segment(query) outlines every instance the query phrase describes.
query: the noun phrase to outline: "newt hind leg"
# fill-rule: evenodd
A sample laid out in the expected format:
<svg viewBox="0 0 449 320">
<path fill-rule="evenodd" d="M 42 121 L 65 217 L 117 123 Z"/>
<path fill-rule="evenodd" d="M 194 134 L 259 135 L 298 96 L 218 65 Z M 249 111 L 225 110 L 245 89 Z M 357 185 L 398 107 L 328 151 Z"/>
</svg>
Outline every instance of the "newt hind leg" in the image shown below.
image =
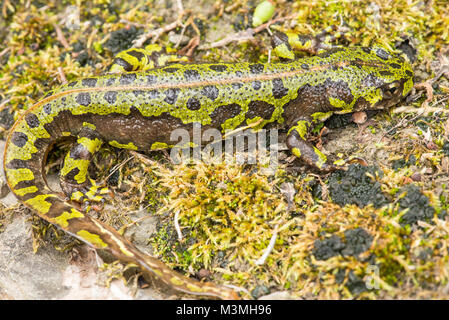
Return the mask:
<svg viewBox="0 0 449 320">
<path fill-rule="evenodd" d="M 103 196 L 111 193 L 107 187 L 98 184 L 88 176 L 88 167 L 92 160 L 93 156 L 99 149 L 103 142 L 98 136 L 92 128 L 84 127 L 78 135 L 77 142 L 66 155 L 60 174 L 60 184 L 63 191 L 69 199 L 83 204 L 84 209 L 89 210 L 91 203 L 103 203 L 104 199 Z"/>
<path fill-rule="evenodd" d="M 321 171 L 326 172 L 332 171 L 337 169 L 338 167 L 328 161 L 326 156 L 319 150 L 311 144 L 306 140 L 308 134 L 312 126 L 312 122 L 310 118 L 306 117 L 301 117 L 296 120 L 293 125 L 289 130 L 287 136 L 287 140 L 286 142 L 288 147 L 294 155 L 309 165 L 316 168 Z"/>
</svg>

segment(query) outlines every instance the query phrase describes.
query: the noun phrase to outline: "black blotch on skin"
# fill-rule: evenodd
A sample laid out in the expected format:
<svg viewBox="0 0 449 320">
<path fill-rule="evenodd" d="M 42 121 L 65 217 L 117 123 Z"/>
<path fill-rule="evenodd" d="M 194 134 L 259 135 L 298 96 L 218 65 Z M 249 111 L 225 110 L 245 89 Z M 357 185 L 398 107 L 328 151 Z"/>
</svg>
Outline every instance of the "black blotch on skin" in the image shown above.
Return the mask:
<svg viewBox="0 0 449 320">
<path fill-rule="evenodd" d="M 413 75 L 413 74 L 410 70 L 406 70 L 406 72 L 407 76 L 412 77 Z"/>
<path fill-rule="evenodd" d="M 11 161 L 7 163 L 5 167 L 9 169 L 30 168 L 29 167 L 29 160 L 16 159 L 12 159 Z"/>
<path fill-rule="evenodd" d="M 169 104 L 175 104 L 176 101 L 180 90 L 179 88 L 170 88 L 165 91 L 166 96 L 167 97 L 163 100 Z"/>
<path fill-rule="evenodd" d="M 376 51 L 376 55 L 380 58 L 384 60 L 388 60 L 390 57 L 390 55 L 385 50 L 381 49 L 377 49 Z"/>
<path fill-rule="evenodd" d="M 319 57 L 324 58 L 326 58 L 337 52 L 344 50 L 343 48 L 335 47 L 337 48 L 332 48 L 320 54 L 319 53 Z"/>
<path fill-rule="evenodd" d="M 189 98 L 186 105 L 188 109 L 193 111 L 198 110 L 201 108 L 201 105 L 198 99 L 194 98 L 190 97 L 192 98 Z"/>
<path fill-rule="evenodd" d="M 370 52 L 371 54 L 371 49 L 368 47 L 361 47 L 361 50 L 364 51 L 364 52 L 369 54 Z"/>
<path fill-rule="evenodd" d="M 136 74 L 132 73 L 125 73 L 121 75 L 120 80 L 119 80 L 121 85 L 125 85 L 132 84 L 135 82 L 136 78 Z"/>
<path fill-rule="evenodd" d="M 214 71 L 221 72 L 223 72 L 227 70 L 229 68 L 225 65 L 210 65 L 209 68 Z"/>
<path fill-rule="evenodd" d="M 25 119 L 27 123 L 30 128 L 35 128 L 39 126 L 40 122 L 38 118 L 35 114 L 31 113 L 30 113 L 25 116 Z"/>
<path fill-rule="evenodd" d="M 243 85 L 242 83 L 236 82 L 237 83 L 232 83 L 232 86 L 234 90 L 236 90 L 240 89 Z"/>
<path fill-rule="evenodd" d="M 332 81 L 331 79 L 327 79 L 324 83 L 317 85 L 306 84 L 298 89 L 296 98 L 291 100 L 283 106 L 283 114 L 287 125 L 291 125 L 300 116 L 310 115 L 316 112 L 326 112 L 335 110 L 335 107 L 330 104 L 329 97 L 337 97 L 347 103 L 352 103 L 354 97 L 346 81 Z M 361 108 L 369 104 L 362 98 L 358 98 L 354 106 L 354 109 Z M 375 77 L 368 79 L 364 80 L 369 82 L 363 86 L 373 86 L 372 81 L 378 81 Z"/>
<path fill-rule="evenodd" d="M 303 64 L 302 63 L 301 68 L 305 70 L 309 70 L 309 65 L 305 64 Z"/>
<path fill-rule="evenodd" d="M 76 97 L 76 102 L 81 105 L 86 106 L 88 106 L 91 102 L 91 98 L 90 93 L 86 92 L 80 92 Z"/>
<path fill-rule="evenodd" d="M 237 77 L 242 77 L 243 76 L 243 72 L 239 71 L 236 71 L 235 74 Z"/>
<path fill-rule="evenodd" d="M 186 81 L 196 81 L 200 80 L 200 75 L 198 71 L 196 70 L 187 70 L 185 71 L 184 72 L 184 77 Z"/>
<path fill-rule="evenodd" d="M 116 64 L 122 67 L 126 71 L 131 71 L 133 70 L 133 66 L 125 60 L 121 58 L 115 58 L 113 62 L 113 64 Z"/>
<path fill-rule="evenodd" d="M 146 78 L 147 78 L 147 82 L 148 84 L 152 84 L 156 83 L 157 79 L 157 77 L 153 75 L 147 75 Z"/>
<path fill-rule="evenodd" d="M 67 180 L 72 181 L 76 181 L 75 178 L 75 176 L 79 174 L 80 170 L 79 168 L 75 168 L 73 169 L 64 176 L 64 179 Z"/>
<path fill-rule="evenodd" d="M 51 104 L 45 104 L 43 108 L 43 111 L 47 114 L 51 114 Z"/>
<path fill-rule="evenodd" d="M 20 189 L 25 188 L 32 186 L 36 186 L 38 189 L 39 190 L 43 190 L 41 189 L 45 187 L 44 186 L 42 182 L 39 182 L 34 179 L 30 180 L 25 180 L 19 181 L 15 187 L 16 189 Z M 37 192 L 32 192 L 34 193 L 28 193 L 21 197 L 22 200 L 27 200 L 27 199 L 35 197 L 36 193 Z M 48 199 L 45 200 L 48 201 L 52 198 Z"/>
<path fill-rule="evenodd" d="M 112 78 L 107 79 L 106 84 L 106 86 L 110 86 L 114 85 L 115 81 L 115 78 L 111 77 Z"/>
<path fill-rule="evenodd" d="M 249 66 L 250 72 L 253 74 L 257 74 L 262 73 L 264 69 L 264 65 L 262 64 L 252 64 L 250 65 Z"/>
<path fill-rule="evenodd" d="M 389 65 L 393 68 L 397 69 L 401 69 L 401 65 L 400 65 L 396 63 L 392 63 Z"/>
<path fill-rule="evenodd" d="M 97 79 L 95 78 L 84 78 L 86 79 L 82 79 L 82 85 L 84 86 L 91 87 L 95 87 L 97 83 Z"/>
<path fill-rule="evenodd" d="M 147 94 L 150 99 L 157 99 L 159 96 L 159 91 L 155 90 L 150 90 L 152 91 L 148 91 Z"/>
<path fill-rule="evenodd" d="M 219 94 L 219 90 L 216 86 L 210 85 L 209 86 L 205 86 L 201 92 L 202 94 L 203 95 L 207 97 L 213 101 L 217 98 Z"/>
<path fill-rule="evenodd" d="M 135 96 L 138 97 L 140 95 L 144 95 L 145 91 L 141 90 L 134 90 L 132 91 Z"/>
<path fill-rule="evenodd" d="M 145 55 L 141 52 L 136 50 L 131 50 L 126 53 L 128 54 L 138 59 L 138 60 L 142 60 L 143 59 Z"/>
<path fill-rule="evenodd" d="M 233 104 L 219 106 L 212 111 L 210 115 L 212 121 L 211 125 L 215 127 L 219 127 L 222 124 L 228 119 L 232 118 L 240 114 L 241 110 L 241 106 L 237 104 L 233 103 Z"/>
<path fill-rule="evenodd" d="M 288 94 L 288 89 L 284 87 L 282 79 L 278 78 L 272 80 L 273 87 L 272 92 L 275 99 L 279 99 L 283 97 Z"/>
<path fill-rule="evenodd" d="M 275 109 L 275 106 L 264 101 L 257 101 L 257 100 L 249 103 L 248 108 L 248 112 L 247 110 L 246 117 L 247 119 L 251 119 L 255 117 L 261 117 L 265 119 L 271 119 L 273 113 Z"/>
<path fill-rule="evenodd" d="M 261 82 L 259 81 L 254 81 L 253 80 L 252 85 L 255 90 L 259 90 L 261 87 Z"/>
<path fill-rule="evenodd" d="M 383 70 L 379 72 L 380 75 L 387 76 L 392 76 L 394 75 L 390 72 L 386 70 Z"/>
<path fill-rule="evenodd" d="M 18 147 L 24 147 L 28 140 L 28 136 L 25 134 L 24 133 L 15 131 L 14 133 L 13 131 L 11 138 L 11 142 Z"/>
<path fill-rule="evenodd" d="M 165 68 L 162 70 L 169 73 L 173 73 L 179 70 L 179 68 L 171 67 L 167 68 Z"/>
<path fill-rule="evenodd" d="M 74 81 L 72 82 L 71 82 L 66 86 L 70 87 L 74 87 L 78 82 L 79 81 Z"/>
<path fill-rule="evenodd" d="M 275 32 L 271 40 L 272 47 L 275 48 L 280 45 L 285 44 L 287 47 L 289 51 L 291 51 L 291 47 L 288 41 L 288 37 L 285 33 L 279 32 Z"/>
<path fill-rule="evenodd" d="M 104 99 L 110 104 L 114 104 L 116 102 L 117 98 L 117 92 L 115 91 L 109 91 L 104 94 Z"/>
</svg>

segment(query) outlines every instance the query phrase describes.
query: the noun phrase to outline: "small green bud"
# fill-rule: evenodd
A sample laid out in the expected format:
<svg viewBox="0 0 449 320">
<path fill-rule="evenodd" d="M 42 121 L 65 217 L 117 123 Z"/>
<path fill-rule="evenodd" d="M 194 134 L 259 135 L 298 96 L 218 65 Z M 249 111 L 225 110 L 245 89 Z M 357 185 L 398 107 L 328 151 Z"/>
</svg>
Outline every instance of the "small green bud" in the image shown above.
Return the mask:
<svg viewBox="0 0 449 320">
<path fill-rule="evenodd" d="M 275 7 L 274 3 L 270 0 L 265 0 L 267 1 L 262 1 L 256 8 L 253 17 L 253 27 L 256 27 L 266 22 L 273 17 L 275 11 Z"/>
</svg>

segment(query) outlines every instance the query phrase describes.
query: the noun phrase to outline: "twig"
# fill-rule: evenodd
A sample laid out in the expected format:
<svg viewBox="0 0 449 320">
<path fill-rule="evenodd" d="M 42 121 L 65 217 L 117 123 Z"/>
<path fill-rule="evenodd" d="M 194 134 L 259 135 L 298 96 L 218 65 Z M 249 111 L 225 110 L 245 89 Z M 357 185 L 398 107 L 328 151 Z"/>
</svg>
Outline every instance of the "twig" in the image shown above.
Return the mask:
<svg viewBox="0 0 449 320">
<path fill-rule="evenodd" d="M 67 84 L 68 82 L 62 67 L 58 67 L 57 70 L 61 80 L 62 85 L 63 84 Z"/>
<path fill-rule="evenodd" d="M 174 226 L 178 236 L 178 240 L 181 241 L 183 240 L 182 232 L 181 231 L 178 220 L 179 218 L 179 211 L 180 210 L 176 211 L 174 219 Z"/>
<path fill-rule="evenodd" d="M 102 183 L 104 183 L 118 170 L 122 167 L 128 162 L 136 156 L 134 155 L 132 155 L 132 156 L 125 160 L 121 163 L 117 165 L 112 169 L 110 174 L 105 178 L 103 179 Z"/>
<path fill-rule="evenodd" d="M 255 264 L 258 265 L 263 265 L 271 252 L 273 250 L 277 237 L 278 232 L 278 228 L 279 224 L 276 224 L 275 227 L 273 234 L 270 240 L 269 244 L 264 253 L 259 259 L 255 261 Z"/>
<path fill-rule="evenodd" d="M 440 112 L 443 113 L 449 113 L 449 109 L 438 107 L 415 108 L 407 106 L 403 106 L 405 107 L 400 107 L 393 110 L 393 113 L 418 113 L 418 117 L 419 116 L 425 113 L 431 113 L 429 112 L 436 113 Z"/>
<path fill-rule="evenodd" d="M 179 56 L 180 55 L 184 55 L 188 57 L 191 57 L 195 48 L 199 45 L 200 41 L 200 36 L 195 36 L 197 37 L 192 38 L 186 46 L 178 51 Z"/>
<path fill-rule="evenodd" d="M 234 285 L 227 284 L 223 284 L 223 286 L 234 290 L 239 292 L 243 292 L 247 294 L 248 296 L 252 296 L 250 292 L 246 289 L 245 288 Z"/>
<path fill-rule="evenodd" d="M 200 46 L 198 50 L 206 50 L 214 48 L 219 47 L 225 46 L 232 42 L 244 41 L 253 39 L 255 34 L 259 33 L 267 28 L 271 25 L 278 22 L 290 19 L 294 16 L 292 15 L 285 17 L 279 17 L 259 26 L 255 28 L 249 28 L 245 30 L 235 33 L 221 40 L 215 42 L 209 45 Z"/>
<path fill-rule="evenodd" d="M 0 58 L 7 53 L 10 49 L 11 48 L 6 48 L 0 52 Z"/>
<path fill-rule="evenodd" d="M 241 2 L 240 1 L 236 1 L 235 3 L 225 8 L 224 11 L 228 13 L 232 11 L 236 8 L 241 5 Z"/>
<path fill-rule="evenodd" d="M 155 43 L 161 35 L 176 28 L 180 26 L 183 26 L 182 21 L 182 19 L 186 12 L 185 11 L 183 7 L 182 2 L 181 0 L 177 0 L 178 12 L 179 12 L 177 20 L 163 27 L 153 30 L 142 35 L 137 39 L 133 41 L 133 45 L 136 47 L 142 47 L 145 41 L 146 41 L 151 38 L 152 38 L 152 43 Z"/>
<path fill-rule="evenodd" d="M 4 108 L 7 104 L 8 103 L 11 101 L 11 98 L 9 98 L 5 100 L 0 103 L 0 111 L 3 111 Z"/>
<path fill-rule="evenodd" d="M 58 41 L 63 45 L 65 49 L 69 50 L 70 49 L 70 45 L 69 44 L 64 36 L 64 35 L 60 27 L 55 23 L 53 23 L 53 26 L 56 32 L 57 38 Z"/>
<path fill-rule="evenodd" d="M 427 108 L 427 104 L 431 102 L 433 99 L 433 90 L 432 85 L 443 75 L 447 76 L 446 75 L 449 71 L 449 66 L 447 65 L 446 65 L 442 67 L 434 78 L 427 80 L 424 82 L 417 84 L 415 84 L 414 88 L 417 89 L 424 89 L 426 90 L 427 98 L 424 102 L 423 105 Z"/>
</svg>

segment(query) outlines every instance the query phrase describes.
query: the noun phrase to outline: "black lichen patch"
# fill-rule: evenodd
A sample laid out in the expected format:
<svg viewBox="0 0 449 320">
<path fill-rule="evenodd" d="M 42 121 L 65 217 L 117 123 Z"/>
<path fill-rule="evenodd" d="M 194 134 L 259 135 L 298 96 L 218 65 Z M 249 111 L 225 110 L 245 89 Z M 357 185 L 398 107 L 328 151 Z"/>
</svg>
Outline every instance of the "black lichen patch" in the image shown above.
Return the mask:
<svg viewBox="0 0 449 320">
<path fill-rule="evenodd" d="M 354 229 L 349 229 L 344 232 L 344 240 L 340 237 L 336 235 L 333 235 L 323 240 L 315 240 L 314 245 L 313 254 L 317 260 L 326 260 L 336 255 L 349 256 L 353 256 L 357 257 L 361 253 L 366 251 L 370 248 L 373 238 L 367 231 L 361 228 L 356 228 Z"/>
<path fill-rule="evenodd" d="M 363 252 L 367 251 L 371 245 L 373 238 L 368 232 L 361 228 L 357 228 L 348 230 L 344 231 L 345 239 L 345 248 L 340 252 L 344 256 L 357 256 Z"/>
<path fill-rule="evenodd" d="M 401 158 L 402 159 L 393 160 L 392 163 L 392 167 L 395 171 L 396 170 L 403 168 L 407 166 L 414 165 L 416 164 L 416 157 L 413 155 L 411 155 L 408 160 Z"/>
<path fill-rule="evenodd" d="M 315 240 L 314 245 L 313 254 L 317 260 L 326 260 L 330 258 L 339 254 L 345 247 L 345 246 L 340 237 L 336 235 L 332 235 L 332 236 L 326 239 L 322 240 Z"/>
<path fill-rule="evenodd" d="M 374 207 L 379 208 L 388 203 L 388 201 L 382 193 L 381 186 L 378 181 L 373 181 L 373 179 L 366 174 L 368 173 L 375 178 L 377 172 L 377 176 L 382 177 L 382 172 L 377 167 L 371 166 L 364 167 L 359 164 L 350 165 L 348 171 L 343 171 L 339 170 L 331 174 L 329 180 L 329 189 L 330 195 L 333 201 L 341 206 L 348 204 L 355 204 L 360 207 L 364 207 L 371 203 Z"/>
<path fill-rule="evenodd" d="M 408 210 L 400 219 L 400 225 L 411 225 L 415 224 L 419 221 L 430 221 L 433 217 L 435 213 L 435 209 L 429 204 L 429 199 L 421 192 L 419 187 L 413 184 L 412 184 L 400 189 L 398 194 L 406 192 L 405 196 L 399 200 L 399 210 L 402 211 L 408 208 Z"/>
<path fill-rule="evenodd" d="M 110 34 L 110 38 L 105 43 L 104 47 L 109 50 L 114 54 L 116 54 L 121 51 L 131 48 L 133 45 L 132 41 L 138 37 L 143 31 L 142 29 L 139 29 L 134 26 L 129 27 L 131 28 L 125 28 L 115 31 Z"/>
<path fill-rule="evenodd" d="M 348 276 L 348 280 L 346 284 L 346 286 L 353 295 L 358 295 L 367 290 L 366 283 L 351 270 L 350 269 Z"/>
</svg>

